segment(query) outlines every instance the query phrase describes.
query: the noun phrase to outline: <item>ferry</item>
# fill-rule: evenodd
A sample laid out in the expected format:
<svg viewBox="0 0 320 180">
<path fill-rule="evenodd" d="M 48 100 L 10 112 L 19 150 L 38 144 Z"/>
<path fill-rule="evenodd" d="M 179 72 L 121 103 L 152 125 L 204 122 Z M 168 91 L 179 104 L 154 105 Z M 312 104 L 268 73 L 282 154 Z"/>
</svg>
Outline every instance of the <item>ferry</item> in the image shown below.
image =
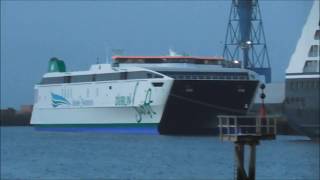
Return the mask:
<svg viewBox="0 0 320 180">
<path fill-rule="evenodd" d="M 319 1 L 315 0 L 312 7 L 295 50 L 292 56 L 288 67 L 286 71 L 286 84 L 285 88 L 286 98 L 284 103 L 285 111 L 289 124 L 295 129 L 303 134 L 308 136 L 312 139 L 320 140 L 320 118 L 319 113 L 320 96 L 319 98 L 320 90 L 319 88 L 320 84 L 320 44 L 320 20 L 319 16 L 320 6 Z"/>
<path fill-rule="evenodd" d="M 162 134 L 218 134 L 218 129 L 217 127 L 218 123 L 217 115 L 225 114 L 234 115 L 246 115 L 251 106 L 259 83 L 259 77 L 255 72 L 242 68 L 240 61 L 229 61 L 219 57 L 209 57 L 183 56 L 171 51 L 169 56 L 113 56 L 113 61 L 123 68 L 138 67 L 145 68 L 164 75 L 174 79 L 162 117 L 157 130 Z"/>
<path fill-rule="evenodd" d="M 228 114 L 243 115 L 247 113 L 251 105 L 259 83 L 256 73 L 241 67 L 241 63 L 236 61 L 228 61 L 218 57 L 205 57 L 183 56 L 172 53 L 168 56 L 112 56 L 113 64 L 95 64 L 87 71 L 81 71 L 67 72 L 63 61 L 56 58 L 50 60 L 48 73 L 44 74 L 40 83 L 35 85 L 35 101 L 31 120 L 31 124 L 37 127 L 86 127 L 90 126 L 99 127 L 157 127 L 160 134 L 216 133 L 218 121 L 217 114 Z"/>
<path fill-rule="evenodd" d="M 151 70 L 139 67 L 119 67 L 116 63 L 112 64 L 94 64 L 88 71 L 82 71 L 66 72 L 65 62 L 56 58 L 52 58 L 49 62 L 49 68 L 48 73 L 44 74 L 41 82 L 35 85 L 35 100 L 31 120 L 31 124 L 37 127 L 85 127 L 89 126 L 96 127 L 157 127 L 162 117 L 173 82 L 173 78 Z"/>
</svg>

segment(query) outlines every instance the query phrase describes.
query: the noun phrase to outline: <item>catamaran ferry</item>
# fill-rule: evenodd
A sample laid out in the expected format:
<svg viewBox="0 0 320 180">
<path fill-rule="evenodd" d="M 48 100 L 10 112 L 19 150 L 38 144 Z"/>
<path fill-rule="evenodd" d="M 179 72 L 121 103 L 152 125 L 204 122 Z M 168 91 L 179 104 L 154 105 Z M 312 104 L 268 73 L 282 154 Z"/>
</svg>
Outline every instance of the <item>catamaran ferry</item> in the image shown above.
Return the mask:
<svg viewBox="0 0 320 180">
<path fill-rule="evenodd" d="M 90 126 L 142 126 L 157 125 L 160 134 L 191 133 L 214 133 L 218 123 L 217 115 L 224 114 L 245 115 L 250 108 L 259 83 L 256 73 L 241 67 L 239 62 L 226 61 L 222 58 L 212 57 L 195 57 L 172 54 L 168 56 L 113 56 L 113 64 L 98 64 L 92 65 L 89 71 L 65 72 L 65 66 L 63 61 L 56 59 L 52 59 L 49 64 L 49 72 L 44 75 L 42 81 L 35 86 L 35 102 L 31 120 L 31 124 L 45 126 L 59 125 L 66 126 L 77 126 L 81 125 Z"/>
<path fill-rule="evenodd" d="M 112 61 L 119 63 L 120 67 L 126 68 L 133 67 L 139 67 L 148 69 L 165 75 L 174 79 L 164 111 L 158 129 L 161 134 L 216 134 L 218 131 L 218 122 L 217 115 L 225 114 L 236 115 L 245 115 L 251 107 L 259 82 L 257 74 L 241 67 L 241 63 L 237 61 L 228 61 L 219 57 L 202 57 L 184 56 L 171 52 L 169 56 L 114 56 Z"/>
<path fill-rule="evenodd" d="M 42 126 L 67 126 L 71 127 L 84 125 L 87 126 L 99 126 L 103 125 L 114 126 L 153 126 L 158 124 L 162 117 L 164 110 L 173 82 L 173 78 L 148 69 L 137 67 L 120 67 L 115 64 L 95 64 L 87 71 L 66 72 L 64 62 L 56 58 L 52 58 L 49 63 L 49 72 L 44 75 L 40 83 L 35 86 L 35 101 L 31 119 L 31 125 Z"/>
</svg>

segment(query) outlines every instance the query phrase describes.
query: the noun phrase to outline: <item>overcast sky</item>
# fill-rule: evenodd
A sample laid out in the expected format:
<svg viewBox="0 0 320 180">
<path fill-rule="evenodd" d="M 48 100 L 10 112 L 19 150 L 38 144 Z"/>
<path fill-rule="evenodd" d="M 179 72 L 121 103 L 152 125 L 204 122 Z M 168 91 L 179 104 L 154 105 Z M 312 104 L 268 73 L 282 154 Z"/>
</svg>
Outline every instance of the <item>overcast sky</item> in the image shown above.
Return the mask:
<svg viewBox="0 0 320 180">
<path fill-rule="evenodd" d="M 46 72 L 48 60 L 54 56 L 65 60 L 68 70 L 85 70 L 99 58 L 101 62 L 105 60 L 109 49 L 123 49 L 125 55 L 168 55 L 168 49 L 172 48 L 177 51 L 199 56 L 221 56 L 224 42 L 231 0 L 193 1 L 175 1 L 171 2 L 167 0 L 150 2 L 144 1 L 90 1 L 1 1 L 1 108 L 11 107 L 19 108 L 21 104 L 33 104 L 33 86 L 40 81 L 42 75 Z M 282 1 L 266 0 L 260 2 L 266 37 L 273 73 L 273 82 L 283 82 L 286 67 L 293 52 L 312 4 L 310 0 L 292 0 Z"/>
</svg>

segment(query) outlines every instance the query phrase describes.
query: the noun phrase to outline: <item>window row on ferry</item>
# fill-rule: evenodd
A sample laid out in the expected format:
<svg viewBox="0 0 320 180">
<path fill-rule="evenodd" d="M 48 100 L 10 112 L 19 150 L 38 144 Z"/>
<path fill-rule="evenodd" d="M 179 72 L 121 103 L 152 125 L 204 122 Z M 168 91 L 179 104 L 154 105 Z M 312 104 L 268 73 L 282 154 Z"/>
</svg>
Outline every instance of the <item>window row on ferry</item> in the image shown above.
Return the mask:
<svg viewBox="0 0 320 180">
<path fill-rule="evenodd" d="M 305 104 L 305 98 L 303 97 L 286 97 L 285 101 L 283 102 L 286 104 L 290 104 L 299 103 L 301 105 L 305 106 L 306 102 Z"/>
<path fill-rule="evenodd" d="M 72 83 L 89 82 L 102 81 L 106 81 L 127 80 L 132 80 L 156 78 L 163 78 L 163 76 L 151 72 L 145 71 L 137 71 L 133 72 L 123 72 L 115 73 L 97 74 L 79 75 L 67 76 L 51 77 L 47 77 L 43 78 L 40 84 L 53 84 Z"/>
<path fill-rule="evenodd" d="M 174 73 L 167 72 L 162 73 L 165 74 L 175 79 L 182 80 L 192 79 L 197 80 L 197 79 L 202 80 L 208 79 L 209 80 L 226 80 L 230 79 L 235 80 L 247 80 L 248 78 L 248 77 L 247 73 L 198 73 L 200 72 L 196 73 L 192 72 L 193 73 L 178 73 L 174 72 Z"/>
<path fill-rule="evenodd" d="M 219 65 L 223 64 L 223 61 L 220 59 L 215 60 L 199 59 L 193 59 L 187 58 L 189 59 L 183 58 L 175 58 L 169 59 L 165 58 L 161 58 L 143 59 L 144 58 L 138 59 L 123 58 L 119 59 L 114 60 L 119 63 L 149 63 L 147 64 L 156 63 L 182 63 L 199 64 L 206 64 L 215 65 Z"/>
<path fill-rule="evenodd" d="M 302 80 L 296 81 L 298 80 L 294 80 L 290 82 L 289 81 L 289 86 L 288 88 L 293 90 L 297 90 L 302 89 L 300 90 L 313 89 L 318 89 L 320 85 L 319 86 L 320 81 L 318 80 Z"/>
</svg>

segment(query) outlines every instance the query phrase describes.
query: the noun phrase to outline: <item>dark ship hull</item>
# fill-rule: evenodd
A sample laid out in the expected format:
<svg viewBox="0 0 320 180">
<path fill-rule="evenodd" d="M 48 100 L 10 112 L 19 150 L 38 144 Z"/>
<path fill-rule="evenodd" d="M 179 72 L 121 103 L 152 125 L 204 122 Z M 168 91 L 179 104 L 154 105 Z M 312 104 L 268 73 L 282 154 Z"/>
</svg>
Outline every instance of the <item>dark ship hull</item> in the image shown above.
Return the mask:
<svg viewBox="0 0 320 180">
<path fill-rule="evenodd" d="M 175 80 L 162 118 L 159 127 L 159 132 L 162 134 L 218 134 L 218 122 L 217 115 L 227 114 L 230 115 L 242 115 L 246 114 L 255 94 L 257 88 L 258 82 L 257 80 Z"/>
<path fill-rule="evenodd" d="M 137 66 L 152 70 L 170 77 L 174 79 L 158 128 L 160 134 L 218 134 L 218 120 L 217 115 L 245 115 L 248 111 L 255 95 L 258 84 L 257 74 L 249 70 L 242 68 L 240 63 L 236 61 L 227 61 L 221 58 L 213 57 L 198 57 L 174 55 L 172 56 L 124 56 L 114 57 L 115 61 L 124 67 L 131 66 Z"/>
<path fill-rule="evenodd" d="M 289 124 L 296 130 L 302 134 L 306 135 L 312 139 L 316 140 L 320 140 L 320 115 L 319 106 L 320 96 L 319 98 L 320 91 L 319 87 L 320 83 L 320 78 L 300 78 L 298 79 L 286 79 L 286 92 L 285 109 L 286 115 L 288 119 Z"/>
</svg>

